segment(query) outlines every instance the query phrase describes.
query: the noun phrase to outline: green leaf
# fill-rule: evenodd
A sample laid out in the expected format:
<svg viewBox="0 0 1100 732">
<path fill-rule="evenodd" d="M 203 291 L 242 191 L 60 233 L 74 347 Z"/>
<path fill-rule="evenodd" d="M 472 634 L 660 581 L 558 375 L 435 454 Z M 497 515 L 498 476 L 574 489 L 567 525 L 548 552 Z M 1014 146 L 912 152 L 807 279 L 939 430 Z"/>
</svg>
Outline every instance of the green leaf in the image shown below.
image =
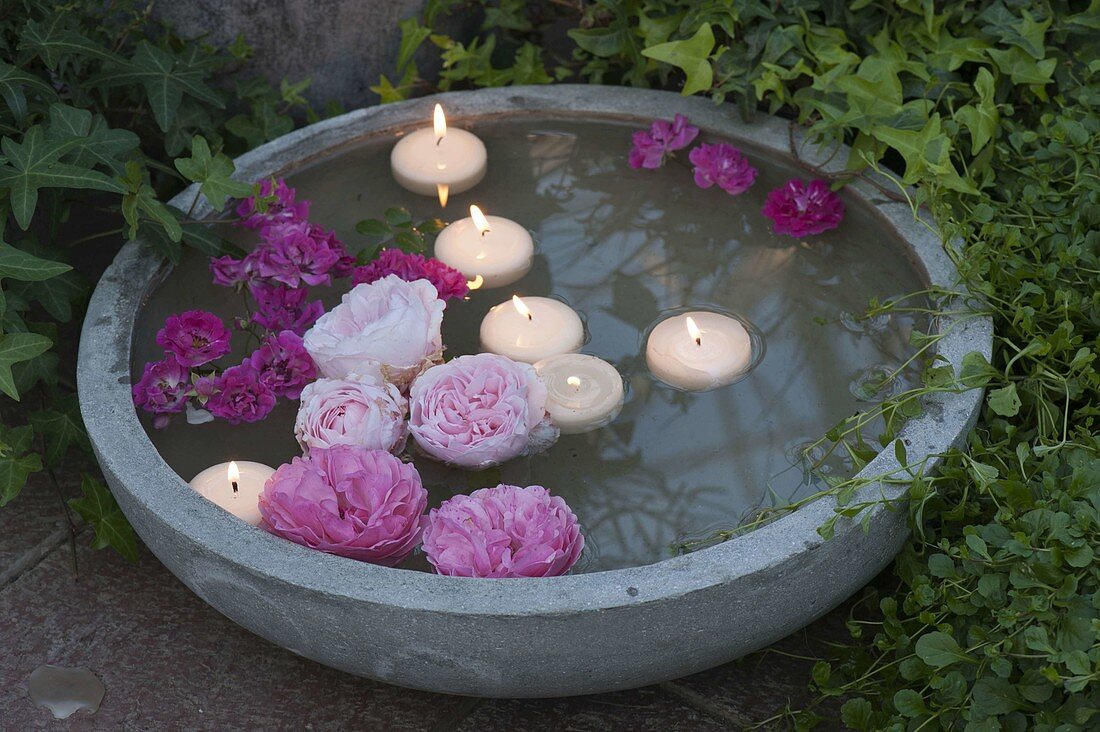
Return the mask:
<svg viewBox="0 0 1100 732">
<path fill-rule="evenodd" d="M 73 270 L 58 276 L 28 285 L 26 289 L 26 294 L 28 298 L 37 302 L 56 319 L 62 322 L 69 322 L 72 318 L 72 305 L 88 293 L 88 286 L 85 280 Z"/>
<path fill-rule="evenodd" d="M 82 34 L 67 28 L 67 12 L 61 11 L 42 21 L 28 20 L 20 35 L 19 49 L 37 54 L 49 68 L 56 69 L 64 56 L 75 55 L 92 58 L 102 61 L 122 62 L 121 57 Z"/>
<path fill-rule="evenodd" d="M 863 698 L 856 698 L 846 701 L 841 708 L 841 721 L 849 728 L 859 730 L 870 730 L 872 721 L 873 709 L 869 701 Z"/>
<path fill-rule="evenodd" d="M 80 414 L 76 396 L 70 395 L 54 401 L 53 408 L 31 413 L 28 418 L 29 423 L 44 440 L 45 448 L 43 455 L 46 465 L 53 467 L 59 467 L 70 448 L 75 446 L 90 454 L 91 448 Z"/>
<path fill-rule="evenodd" d="M 641 52 L 645 56 L 675 66 L 684 71 L 686 79 L 682 92 L 685 96 L 710 89 L 713 82 L 713 69 L 709 56 L 715 45 L 715 39 L 710 23 L 703 23 L 692 37 L 684 40 L 667 42 L 646 48 Z"/>
<path fill-rule="evenodd" d="M 968 104 L 957 111 L 955 117 L 968 128 L 971 139 L 971 152 L 976 155 L 996 134 L 1000 120 L 999 111 L 994 99 L 994 81 L 992 75 L 984 65 L 978 71 L 974 85 L 979 97 L 977 104 Z"/>
<path fill-rule="evenodd" d="M 401 32 L 401 38 L 396 61 L 396 69 L 400 73 L 410 64 L 416 51 L 431 34 L 433 29 L 421 25 L 416 16 L 402 20 L 397 24 Z"/>
<path fill-rule="evenodd" d="M 954 638 L 947 634 L 939 631 L 935 631 L 921 636 L 917 641 L 914 649 L 918 657 L 931 667 L 938 668 L 943 668 L 961 661 L 971 660 L 964 654 Z"/>
<path fill-rule="evenodd" d="M 19 494 L 31 474 L 42 469 L 42 463 L 39 455 L 30 451 L 33 444 L 33 429 L 26 425 L 13 428 L 0 424 L 0 506 L 7 504 Z"/>
<path fill-rule="evenodd" d="M 0 62 L 0 94 L 17 121 L 21 121 L 26 117 L 28 109 L 26 95 L 28 89 L 37 93 L 48 99 L 56 98 L 56 91 L 39 78 L 16 67 Z"/>
<path fill-rule="evenodd" d="M 0 336 L 0 391 L 17 401 L 21 398 L 16 389 L 11 370 L 13 364 L 29 360 L 43 353 L 52 346 L 52 342 L 48 337 L 34 333 L 8 333 Z"/>
<path fill-rule="evenodd" d="M 1015 383 L 1011 383 L 1004 387 L 996 389 L 990 391 L 987 397 L 987 401 L 991 409 L 997 414 L 1004 417 L 1012 417 L 1018 415 L 1021 405 L 1021 401 L 1018 395 Z"/>
<path fill-rule="evenodd" d="M 9 278 L 24 281 L 41 281 L 57 276 L 71 270 L 71 266 L 66 264 L 40 258 L 0 241 L 0 278 Z"/>
<path fill-rule="evenodd" d="M 1013 84 L 1023 84 L 1044 85 L 1051 82 L 1051 76 L 1057 64 L 1056 58 L 1046 59 L 1038 62 L 1019 47 L 1014 47 L 1007 49 L 990 48 L 986 51 L 994 61 L 1001 72 L 1009 76 Z"/>
<path fill-rule="evenodd" d="M 99 481 L 85 473 L 81 488 L 83 494 L 81 498 L 70 499 L 69 504 L 94 529 L 95 535 L 92 546 L 97 549 L 110 547 L 132 562 L 137 562 L 137 545 L 134 533 L 110 491 Z"/>
<path fill-rule="evenodd" d="M 228 198 L 237 198 L 248 196 L 252 190 L 252 185 L 231 179 L 235 167 L 231 159 L 220 152 L 212 156 L 208 143 L 202 136 L 197 135 L 192 140 L 191 157 L 175 159 L 175 167 L 189 180 L 200 183 L 200 190 L 214 208 L 219 211 L 223 209 Z"/>
<path fill-rule="evenodd" d="M 927 714 L 928 710 L 921 695 L 913 689 L 904 688 L 899 690 L 894 694 L 893 703 L 896 709 L 905 717 L 914 718 Z"/>
<path fill-rule="evenodd" d="M 44 139 L 42 127 L 35 125 L 26 132 L 20 144 L 5 136 L 0 144 L 8 163 L 0 167 L 0 189 L 8 189 L 12 211 L 19 226 L 25 230 L 29 227 L 37 202 L 38 190 L 42 188 L 63 188 L 90 189 L 123 194 L 125 189 L 117 182 L 97 171 L 59 162 L 60 158 L 71 146 L 66 142 Z"/>
<path fill-rule="evenodd" d="M 385 221 L 374 219 L 360 220 L 356 225 L 356 231 L 360 234 L 365 236 L 378 237 L 388 236 L 392 231 Z"/>
</svg>

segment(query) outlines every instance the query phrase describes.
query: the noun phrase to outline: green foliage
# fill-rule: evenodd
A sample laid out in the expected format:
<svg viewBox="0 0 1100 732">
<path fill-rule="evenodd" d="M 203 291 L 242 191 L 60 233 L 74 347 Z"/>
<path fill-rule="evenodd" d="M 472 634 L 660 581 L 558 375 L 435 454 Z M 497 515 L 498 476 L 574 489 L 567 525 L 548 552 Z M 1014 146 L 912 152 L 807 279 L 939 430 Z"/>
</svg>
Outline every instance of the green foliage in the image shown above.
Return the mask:
<svg viewBox="0 0 1100 732">
<path fill-rule="evenodd" d="M 803 0 L 595 0 L 591 2 L 495 3 L 477 1 L 488 22 L 462 49 L 478 49 L 477 63 L 444 63 L 446 88 L 507 83 L 506 49 L 529 42 L 570 51 L 551 76 L 704 93 L 747 119 L 762 111 L 786 116 L 823 144 L 847 143 L 856 151 L 838 182 L 876 170 L 909 187 L 903 197 L 931 211 L 970 291 L 978 295 L 996 327 L 993 359 L 969 354 L 958 377 L 935 360 L 925 367 L 923 385 L 845 421 L 822 438 L 823 451 L 842 450 L 858 469 L 891 443 L 903 422 L 921 411 L 923 397 L 937 391 L 986 387 L 985 409 L 964 450 L 949 452 L 935 474 L 909 462 L 900 442 L 892 444 L 902 468 L 878 479 L 908 486 L 912 537 L 885 578 L 860 594 L 848 624 L 853 639 L 816 665 L 811 683 L 821 696 L 808 708 L 761 721 L 807 729 L 829 721 L 818 715 L 822 701 L 842 697 L 839 722 L 855 730 L 1085 730 L 1100 726 L 1100 441 L 1100 378 L 1094 365 L 1100 336 L 1100 114 L 1100 2 L 998 0 L 958 3 Z M 860 482 L 831 479 L 838 512 L 820 531 L 827 538 L 841 521 L 861 521 L 876 502 L 852 503 Z M 433 23 L 455 6 L 445 2 L 402 29 L 408 50 L 430 41 L 444 49 Z M 407 66 L 388 100 L 430 86 Z M 751 523 L 716 535 L 726 539 L 799 507 L 773 508 Z M 904 300 L 871 306 L 868 315 L 920 307 Z M 926 356 L 938 336 L 915 334 L 914 345 Z M 952 292 L 917 293 L 944 304 Z"/>
<path fill-rule="evenodd" d="M 365 219 L 357 223 L 356 231 L 369 239 L 357 257 L 360 264 L 364 264 L 372 260 L 381 249 L 394 248 L 410 253 L 423 254 L 427 249 L 430 238 L 441 231 L 446 224 L 439 218 L 426 219 L 419 222 L 414 222 L 411 214 L 407 209 L 395 207 L 385 210 L 383 219 Z"/>
<path fill-rule="evenodd" d="M 101 246 L 105 237 L 145 237 L 175 260 L 187 245 L 212 254 L 225 249 L 225 243 L 199 221 L 166 205 L 165 200 L 192 181 L 216 208 L 251 188 L 234 180 L 230 156 L 293 129 L 292 112 L 317 119 L 302 94 L 309 82 L 284 83 L 277 90 L 261 80 L 238 76 L 236 97 L 226 93 L 229 72 L 238 72 L 251 51 L 240 37 L 227 51 L 183 39 L 148 18 L 147 3 L 130 0 L 108 3 L 86 0 L 58 4 L 29 0 L 7 4 L 0 14 L 0 43 L 6 51 L 0 65 L 0 393 L 0 506 L 16 497 L 31 474 L 45 467 L 57 470 L 74 451 L 90 451 L 73 392 L 71 369 L 63 369 L 54 347 L 61 326 L 78 317 L 89 286 L 68 264 L 81 247 Z M 134 536 L 104 487 L 87 479 L 84 498 L 73 504 L 96 530 L 96 546 L 112 546 L 128 556 L 136 556 Z M 100 233 L 72 232 L 68 222 L 105 219 L 116 226 Z"/>
<path fill-rule="evenodd" d="M 69 504 L 94 530 L 93 548 L 101 549 L 110 546 L 131 561 L 137 561 L 137 542 L 133 531 L 108 488 L 90 475 L 84 475 L 82 485 L 82 497 L 70 499 Z"/>
</svg>

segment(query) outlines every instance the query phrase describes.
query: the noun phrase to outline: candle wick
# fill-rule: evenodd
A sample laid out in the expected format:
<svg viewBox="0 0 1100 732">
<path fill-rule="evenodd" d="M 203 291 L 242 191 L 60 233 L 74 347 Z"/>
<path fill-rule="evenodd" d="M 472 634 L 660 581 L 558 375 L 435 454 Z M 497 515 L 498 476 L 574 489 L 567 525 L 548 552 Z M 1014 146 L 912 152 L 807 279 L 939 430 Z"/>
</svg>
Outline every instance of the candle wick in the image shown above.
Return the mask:
<svg viewBox="0 0 1100 732">
<path fill-rule="evenodd" d="M 234 495 L 238 492 L 238 483 L 235 481 L 231 481 L 231 484 Z"/>
<path fill-rule="evenodd" d="M 481 231 L 481 236 L 483 237 L 490 232 L 490 228 L 486 227 L 485 229 Z"/>
<path fill-rule="evenodd" d="M 529 312 L 528 314 L 527 312 L 527 319 L 530 321 L 534 320 L 533 319 L 533 314 Z"/>
<path fill-rule="evenodd" d="M 701 347 L 701 336 L 699 337 L 697 337 L 694 339 L 697 346 L 700 347 Z"/>
<path fill-rule="evenodd" d="M 437 137 L 436 146 L 440 145 L 445 136 L 444 134 L 443 136 L 441 136 Z"/>
</svg>

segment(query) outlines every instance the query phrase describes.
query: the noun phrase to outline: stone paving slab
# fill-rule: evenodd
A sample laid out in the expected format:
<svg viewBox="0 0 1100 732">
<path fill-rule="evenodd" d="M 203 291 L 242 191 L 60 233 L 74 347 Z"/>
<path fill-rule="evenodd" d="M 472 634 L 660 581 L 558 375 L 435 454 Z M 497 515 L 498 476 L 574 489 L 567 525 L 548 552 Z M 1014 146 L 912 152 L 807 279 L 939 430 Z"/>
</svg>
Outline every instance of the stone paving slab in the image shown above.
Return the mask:
<svg viewBox="0 0 1100 732">
<path fill-rule="evenodd" d="M 27 484 L 17 497 L 0 509 L 0 588 L 41 560 L 47 553 L 68 539 L 69 530 L 61 500 L 44 471 L 31 476 Z M 79 495 L 79 489 L 69 476 L 59 476 L 63 494 L 68 498 Z"/>
</svg>

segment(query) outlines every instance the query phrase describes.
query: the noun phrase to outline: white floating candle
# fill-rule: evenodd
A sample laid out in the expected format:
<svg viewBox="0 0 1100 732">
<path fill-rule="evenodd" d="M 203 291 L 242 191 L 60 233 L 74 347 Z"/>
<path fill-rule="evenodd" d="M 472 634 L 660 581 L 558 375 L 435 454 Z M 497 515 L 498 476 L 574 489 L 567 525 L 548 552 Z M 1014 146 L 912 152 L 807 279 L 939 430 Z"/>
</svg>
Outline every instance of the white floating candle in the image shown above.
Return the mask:
<svg viewBox="0 0 1100 732">
<path fill-rule="evenodd" d="M 511 301 L 502 303 L 490 309 L 481 323 L 480 336 L 482 350 L 509 357 L 513 360 L 532 364 L 547 357 L 578 351 L 583 344 L 584 334 L 582 321 L 575 311 L 564 303 L 550 298 L 536 297 L 520 298 L 514 295 Z"/>
<path fill-rule="evenodd" d="M 623 380 L 618 371 L 609 363 L 593 356 L 576 353 L 569 353 L 550 357 L 533 364 L 548 391 L 547 410 L 551 419 L 563 434 L 574 434 L 586 432 L 602 427 L 612 422 L 622 409 L 624 398 Z"/>
<path fill-rule="evenodd" d="M 475 281 L 481 277 L 480 287 L 487 288 L 501 287 L 515 282 L 527 274 L 532 265 L 534 253 L 533 241 L 528 231 L 517 223 L 508 219 L 496 216 L 484 216 L 478 206 L 470 206 L 470 216 L 450 224 L 437 237 L 434 250 L 435 258 L 462 273 L 468 280 Z"/>
<path fill-rule="evenodd" d="M 750 366 L 752 359 L 752 344 L 750 336 L 743 324 L 734 318 L 716 312 L 694 311 L 671 317 L 657 324 L 649 335 L 646 350 L 647 365 L 652 374 L 670 386 L 689 391 L 706 391 L 730 384 L 738 379 Z"/>
<path fill-rule="evenodd" d="M 447 127 L 442 107 L 435 105 L 434 127 L 415 130 L 398 141 L 391 154 L 391 167 L 394 177 L 401 186 L 417 194 L 434 196 L 438 195 L 444 206 L 447 197 L 468 190 L 481 181 L 487 171 L 487 153 L 483 142 L 473 134 L 465 130 Z"/>
<path fill-rule="evenodd" d="M 264 464 L 248 461 L 232 462 L 212 466 L 202 471 L 190 481 L 190 486 L 205 498 L 253 526 L 259 525 L 261 518 L 258 506 L 258 499 L 267 481 L 276 470 Z"/>
</svg>

